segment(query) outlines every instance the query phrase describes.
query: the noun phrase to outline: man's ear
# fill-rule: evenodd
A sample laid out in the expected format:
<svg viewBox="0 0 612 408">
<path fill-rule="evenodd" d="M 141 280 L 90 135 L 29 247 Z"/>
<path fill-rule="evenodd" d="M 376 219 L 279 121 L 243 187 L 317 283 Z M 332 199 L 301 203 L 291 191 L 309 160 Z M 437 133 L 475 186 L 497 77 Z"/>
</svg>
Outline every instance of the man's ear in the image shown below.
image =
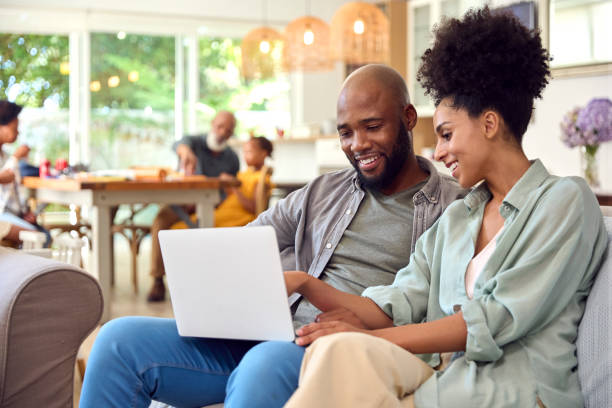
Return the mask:
<svg viewBox="0 0 612 408">
<path fill-rule="evenodd" d="M 500 130 L 501 120 L 499 113 L 493 110 L 487 110 L 482 113 L 481 120 L 483 127 L 485 138 L 490 139 L 497 135 Z"/>
<path fill-rule="evenodd" d="M 403 112 L 402 112 L 404 120 L 406 121 L 407 129 L 409 131 L 410 131 L 415 127 L 418 118 L 417 113 L 413 105 L 412 104 L 408 104 L 403 108 Z"/>
</svg>

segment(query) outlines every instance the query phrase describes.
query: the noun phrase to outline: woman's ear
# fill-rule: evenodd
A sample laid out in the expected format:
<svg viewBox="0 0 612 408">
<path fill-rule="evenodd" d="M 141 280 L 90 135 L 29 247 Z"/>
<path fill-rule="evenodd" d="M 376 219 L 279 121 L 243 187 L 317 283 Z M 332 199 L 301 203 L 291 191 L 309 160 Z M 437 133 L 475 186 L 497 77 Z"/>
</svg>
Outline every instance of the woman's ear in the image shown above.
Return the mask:
<svg viewBox="0 0 612 408">
<path fill-rule="evenodd" d="M 493 110 L 487 110 L 483 112 L 481 118 L 484 129 L 485 138 L 491 139 L 500 132 L 501 118 L 499 113 Z"/>
</svg>

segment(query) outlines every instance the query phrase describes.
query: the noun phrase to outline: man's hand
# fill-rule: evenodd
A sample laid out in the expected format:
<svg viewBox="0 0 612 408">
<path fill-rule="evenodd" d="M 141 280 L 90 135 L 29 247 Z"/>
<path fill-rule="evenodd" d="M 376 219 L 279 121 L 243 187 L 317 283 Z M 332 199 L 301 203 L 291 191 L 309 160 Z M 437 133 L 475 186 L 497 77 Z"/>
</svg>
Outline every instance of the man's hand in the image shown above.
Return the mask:
<svg viewBox="0 0 612 408">
<path fill-rule="evenodd" d="M 5 184 L 12 183 L 15 179 L 15 174 L 12 169 L 8 168 L 1 171 L 0 172 L 0 184 Z"/>
<path fill-rule="evenodd" d="M 356 328 L 361 329 L 368 329 L 365 325 L 352 311 L 345 308 L 339 308 L 328 312 L 324 312 L 320 314 L 315 317 L 315 321 L 320 323 L 324 322 L 339 321 L 347 323 Z"/>
<path fill-rule="evenodd" d="M 355 332 L 368 333 L 368 330 L 361 329 L 341 321 L 329 321 L 331 322 L 311 323 L 302 327 L 296 331 L 297 336 L 295 343 L 300 346 L 306 346 L 310 344 L 320 337 L 331 334 L 342 332 Z"/>
<path fill-rule="evenodd" d="M 180 143 L 177 147 L 176 151 L 179 158 L 181 171 L 182 170 L 185 176 L 190 176 L 195 174 L 196 167 L 198 160 L 194 153 L 189 146 Z"/>
<path fill-rule="evenodd" d="M 23 159 L 27 157 L 30 151 L 30 147 L 26 145 L 21 145 L 14 151 L 13 156 L 19 160 Z"/>
<path fill-rule="evenodd" d="M 305 283 L 308 278 L 307 273 L 300 271 L 285 271 L 284 274 L 285 282 L 288 296 L 299 290 L 300 287 Z"/>
</svg>

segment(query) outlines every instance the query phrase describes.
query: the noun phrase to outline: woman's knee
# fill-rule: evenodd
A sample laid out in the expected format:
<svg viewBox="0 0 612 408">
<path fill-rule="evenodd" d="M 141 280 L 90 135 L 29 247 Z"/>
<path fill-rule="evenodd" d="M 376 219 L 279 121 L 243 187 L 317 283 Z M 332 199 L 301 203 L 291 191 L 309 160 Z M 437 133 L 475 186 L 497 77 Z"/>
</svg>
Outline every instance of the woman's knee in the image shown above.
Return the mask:
<svg viewBox="0 0 612 408">
<path fill-rule="evenodd" d="M 307 354 L 318 353 L 332 353 L 339 349 L 344 351 L 359 350 L 369 347 L 372 342 L 376 342 L 381 339 L 366 334 L 355 332 L 342 332 L 321 337 L 314 341 L 311 346 L 307 350 Z"/>
</svg>

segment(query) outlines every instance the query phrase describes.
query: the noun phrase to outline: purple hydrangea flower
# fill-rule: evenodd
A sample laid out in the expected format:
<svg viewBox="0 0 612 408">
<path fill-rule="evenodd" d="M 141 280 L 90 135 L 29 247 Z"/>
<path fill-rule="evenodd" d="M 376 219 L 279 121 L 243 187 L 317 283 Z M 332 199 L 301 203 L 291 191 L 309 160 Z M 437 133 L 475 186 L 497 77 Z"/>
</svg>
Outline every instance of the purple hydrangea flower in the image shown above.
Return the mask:
<svg viewBox="0 0 612 408">
<path fill-rule="evenodd" d="M 560 125 L 562 132 L 561 140 L 570 147 L 581 146 L 596 146 L 603 142 L 612 140 L 612 101 L 607 98 L 594 98 L 583 109 L 575 108 L 565 115 Z"/>
</svg>

